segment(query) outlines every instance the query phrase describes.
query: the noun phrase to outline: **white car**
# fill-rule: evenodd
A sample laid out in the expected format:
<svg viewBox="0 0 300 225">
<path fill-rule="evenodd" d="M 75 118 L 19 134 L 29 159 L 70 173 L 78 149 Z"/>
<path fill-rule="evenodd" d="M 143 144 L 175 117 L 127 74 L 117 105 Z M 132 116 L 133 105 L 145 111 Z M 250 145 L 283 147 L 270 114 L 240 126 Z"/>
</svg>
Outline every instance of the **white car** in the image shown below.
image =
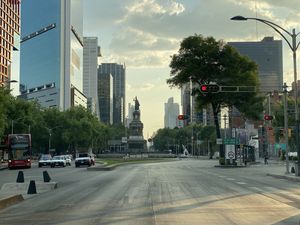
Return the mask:
<svg viewBox="0 0 300 225">
<path fill-rule="evenodd" d="M 91 156 L 87 153 L 79 153 L 75 160 L 75 167 L 80 167 L 81 165 L 85 165 L 90 166 L 94 165 L 94 161 L 93 161 Z"/>
<path fill-rule="evenodd" d="M 66 165 L 72 166 L 71 165 L 71 161 L 72 161 L 70 156 L 68 155 L 64 155 L 64 156 L 66 160 Z"/>
<path fill-rule="evenodd" d="M 49 166 L 51 166 L 52 160 L 52 156 L 49 154 L 44 154 L 40 156 L 38 163 L 38 167 Z"/>
<path fill-rule="evenodd" d="M 65 167 L 67 163 L 66 160 L 65 156 L 55 156 L 52 158 L 51 167 L 61 166 L 59 167 Z"/>
</svg>

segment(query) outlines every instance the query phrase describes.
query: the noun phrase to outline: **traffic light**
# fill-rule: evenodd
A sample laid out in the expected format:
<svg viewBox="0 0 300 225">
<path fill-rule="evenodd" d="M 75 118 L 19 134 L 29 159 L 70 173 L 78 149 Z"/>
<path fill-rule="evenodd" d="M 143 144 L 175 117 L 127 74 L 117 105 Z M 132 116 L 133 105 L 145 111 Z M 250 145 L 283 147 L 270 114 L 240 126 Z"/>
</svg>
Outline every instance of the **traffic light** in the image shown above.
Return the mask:
<svg viewBox="0 0 300 225">
<path fill-rule="evenodd" d="M 265 115 L 264 116 L 264 120 L 269 120 L 267 121 L 272 120 L 273 120 L 273 116 L 267 114 Z"/>
<path fill-rule="evenodd" d="M 282 138 L 284 135 L 284 129 L 280 129 L 279 132 L 279 134 Z"/>
<path fill-rule="evenodd" d="M 178 115 L 178 120 L 185 120 L 189 118 L 187 115 Z"/>
<path fill-rule="evenodd" d="M 215 84 L 205 84 L 200 86 L 200 91 L 203 93 L 216 93 L 220 91 L 220 89 L 219 85 Z"/>
</svg>

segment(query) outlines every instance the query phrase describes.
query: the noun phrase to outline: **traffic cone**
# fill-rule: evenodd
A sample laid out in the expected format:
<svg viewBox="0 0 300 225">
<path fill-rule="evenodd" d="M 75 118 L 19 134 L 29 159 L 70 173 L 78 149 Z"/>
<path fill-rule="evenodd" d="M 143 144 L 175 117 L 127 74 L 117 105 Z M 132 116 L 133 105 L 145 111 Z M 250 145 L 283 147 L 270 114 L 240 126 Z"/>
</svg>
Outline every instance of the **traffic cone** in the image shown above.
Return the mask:
<svg viewBox="0 0 300 225">
<path fill-rule="evenodd" d="M 27 194 L 37 194 L 35 181 L 33 180 L 31 180 L 28 188 Z"/>
<path fill-rule="evenodd" d="M 19 171 L 18 174 L 16 182 L 19 183 L 24 183 L 24 175 L 23 171 Z"/>
<path fill-rule="evenodd" d="M 43 171 L 43 176 L 44 182 L 50 182 L 51 179 L 47 171 Z"/>
</svg>

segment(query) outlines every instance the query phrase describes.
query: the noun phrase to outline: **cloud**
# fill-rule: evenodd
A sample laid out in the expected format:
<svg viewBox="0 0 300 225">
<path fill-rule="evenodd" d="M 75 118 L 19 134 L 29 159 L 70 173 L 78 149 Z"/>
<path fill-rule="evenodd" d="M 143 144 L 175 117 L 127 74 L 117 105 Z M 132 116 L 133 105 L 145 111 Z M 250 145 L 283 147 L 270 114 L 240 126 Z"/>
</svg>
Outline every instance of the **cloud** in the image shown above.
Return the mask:
<svg viewBox="0 0 300 225">
<path fill-rule="evenodd" d="M 178 46 L 179 40 L 172 38 L 167 38 L 156 36 L 148 32 L 142 30 L 136 29 L 130 27 L 126 27 L 119 32 L 115 34 L 111 41 L 110 45 L 110 49 L 116 53 L 124 53 L 128 51 L 146 51 L 144 50 L 153 51 L 157 51 L 155 50 L 163 51 L 172 49 L 176 49 Z"/>
<path fill-rule="evenodd" d="M 144 84 L 137 85 L 133 86 L 130 86 L 130 90 L 131 92 L 135 92 L 140 91 L 145 92 L 153 90 L 155 87 L 155 85 L 151 83 L 146 83 Z"/>
<path fill-rule="evenodd" d="M 133 2 L 124 8 L 128 11 L 124 18 L 125 19 L 132 15 L 137 14 L 141 14 L 145 16 L 150 16 L 150 17 L 154 16 L 163 15 L 177 15 L 181 13 L 185 10 L 183 4 L 176 2 L 173 0 L 144 0 L 140 1 L 133 1 Z"/>
<path fill-rule="evenodd" d="M 176 53 L 179 48 L 182 39 L 195 33 L 213 37 L 227 41 L 260 40 L 264 36 L 276 36 L 276 38 L 281 39 L 274 30 L 261 23 L 252 21 L 246 22 L 241 22 L 231 21 L 230 18 L 237 15 L 242 15 L 248 17 L 257 17 L 272 21 L 289 30 L 292 28 L 299 28 L 298 21 L 300 21 L 300 17 L 298 0 L 256 0 L 191 0 L 187 1 L 179 0 L 120 0 L 108 1 L 84 0 L 85 4 L 91 3 L 86 13 L 88 18 L 86 22 L 89 28 L 101 34 L 101 31 L 106 32 L 109 28 L 111 32 L 109 42 L 103 49 L 104 61 L 113 59 L 117 62 L 125 62 L 127 66 L 134 67 L 157 67 L 168 66 L 170 62 L 170 55 Z M 91 20 L 98 17 L 98 20 Z"/>
</svg>

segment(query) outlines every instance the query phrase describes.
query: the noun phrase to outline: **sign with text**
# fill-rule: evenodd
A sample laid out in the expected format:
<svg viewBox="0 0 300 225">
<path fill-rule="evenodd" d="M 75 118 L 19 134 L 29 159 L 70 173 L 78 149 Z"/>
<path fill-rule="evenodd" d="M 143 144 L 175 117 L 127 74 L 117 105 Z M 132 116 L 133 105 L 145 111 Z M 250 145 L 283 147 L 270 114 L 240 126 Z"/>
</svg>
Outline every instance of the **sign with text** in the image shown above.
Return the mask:
<svg viewBox="0 0 300 225">
<path fill-rule="evenodd" d="M 227 145 L 231 145 L 240 144 L 239 141 L 239 139 L 232 138 L 230 139 L 224 139 L 224 144 Z"/>
</svg>

